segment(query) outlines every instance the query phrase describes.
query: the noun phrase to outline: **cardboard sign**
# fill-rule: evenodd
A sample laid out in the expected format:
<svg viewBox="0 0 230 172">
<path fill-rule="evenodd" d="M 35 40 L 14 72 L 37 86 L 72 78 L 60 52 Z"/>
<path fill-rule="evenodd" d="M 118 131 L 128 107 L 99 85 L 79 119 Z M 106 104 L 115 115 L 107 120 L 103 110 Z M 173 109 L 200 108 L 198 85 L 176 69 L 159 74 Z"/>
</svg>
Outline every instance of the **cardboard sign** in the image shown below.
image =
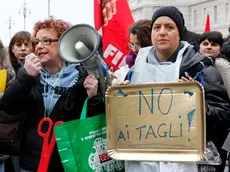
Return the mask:
<svg viewBox="0 0 230 172">
<path fill-rule="evenodd" d="M 206 140 L 205 137 L 205 114 L 203 89 L 198 83 L 192 82 L 186 83 L 176 83 L 154 84 L 149 84 L 122 86 L 113 86 L 107 91 L 106 98 L 107 132 L 107 140 L 108 152 L 112 158 L 118 159 L 129 160 L 168 161 L 196 161 L 201 160 L 205 149 Z"/>
</svg>

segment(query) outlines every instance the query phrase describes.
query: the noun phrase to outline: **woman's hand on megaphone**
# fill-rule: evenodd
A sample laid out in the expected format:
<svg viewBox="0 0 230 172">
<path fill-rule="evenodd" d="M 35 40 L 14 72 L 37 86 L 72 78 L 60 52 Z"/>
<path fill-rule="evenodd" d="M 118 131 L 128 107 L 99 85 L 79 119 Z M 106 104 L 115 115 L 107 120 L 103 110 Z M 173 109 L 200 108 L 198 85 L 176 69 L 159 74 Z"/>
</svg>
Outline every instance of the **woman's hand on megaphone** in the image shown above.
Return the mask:
<svg viewBox="0 0 230 172">
<path fill-rule="evenodd" d="M 42 67 L 40 60 L 34 53 L 32 53 L 28 55 L 25 58 L 25 63 L 24 67 L 26 71 L 27 74 L 33 77 L 36 77 L 39 73 L 41 71 Z"/>
<path fill-rule="evenodd" d="M 97 95 L 98 83 L 98 81 L 94 76 L 90 75 L 86 77 L 84 82 L 84 86 L 87 92 L 89 98 L 94 96 Z"/>
</svg>

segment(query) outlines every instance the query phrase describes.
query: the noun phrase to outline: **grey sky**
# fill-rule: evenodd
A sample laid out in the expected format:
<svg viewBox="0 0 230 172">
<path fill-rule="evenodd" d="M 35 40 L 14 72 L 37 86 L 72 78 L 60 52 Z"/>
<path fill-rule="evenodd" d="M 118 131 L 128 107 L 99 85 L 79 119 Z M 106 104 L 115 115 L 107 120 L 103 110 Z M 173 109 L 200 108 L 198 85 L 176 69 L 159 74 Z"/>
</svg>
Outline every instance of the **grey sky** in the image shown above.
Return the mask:
<svg viewBox="0 0 230 172">
<path fill-rule="evenodd" d="M 60 18 L 70 22 L 73 24 L 86 23 L 93 25 L 93 0 L 50 0 L 50 14 L 56 18 Z M 17 31 L 24 30 L 24 21 L 23 12 L 22 7 L 23 9 L 24 0 L 0 0 L 0 27 L 1 29 L 0 34 L 0 38 L 3 42 L 5 46 L 9 44 L 10 33 L 8 27 L 9 19 L 10 14 L 13 22 L 11 32 L 12 37 Z M 36 21 L 41 20 L 48 18 L 48 0 L 26 0 L 27 6 L 31 13 L 31 14 L 27 13 L 26 22 L 26 30 L 32 32 L 33 25 Z M 19 11 L 21 12 L 19 15 Z"/>
</svg>

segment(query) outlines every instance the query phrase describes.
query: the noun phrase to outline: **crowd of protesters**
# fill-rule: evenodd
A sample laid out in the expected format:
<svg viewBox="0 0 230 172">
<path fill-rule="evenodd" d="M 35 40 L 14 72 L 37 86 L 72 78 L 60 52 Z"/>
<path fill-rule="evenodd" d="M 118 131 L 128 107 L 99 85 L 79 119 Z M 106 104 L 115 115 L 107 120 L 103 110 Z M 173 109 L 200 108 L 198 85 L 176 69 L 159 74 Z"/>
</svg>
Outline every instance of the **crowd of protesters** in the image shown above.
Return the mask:
<svg viewBox="0 0 230 172">
<path fill-rule="evenodd" d="M 221 163 L 215 166 L 207 164 L 202 166 L 195 163 L 136 162 L 130 161 L 125 161 L 125 171 L 136 172 L 142 171 L 149 172 L 166 172 L 168 168 L 172 172 L 203 172 L 207 171 L 223 172 L 226 164 L 226 160 L 230 161 L 230 156 L 228 156 L 228 150 L 222 148 L 224 142 L 228 141 L 227 137 L 230 127 L 230 89 L 229 90 L 223 75 L 218 67 L 214 66 L 217 59 L 224 59 L 230 64 L 230 41 L 227 36 L 225 39 L 220 32 L 216 31 L 205 32 L 200 34 L 192 32 L 188 30 L 182 13 L 174 6 L 166 6 L 160 8 L 154 12 L 151 20 L 138 20 L 129 27 L 129 45 L 130 51 L 127 55 L 125 60 L 126 64 L 116 71 L 112 67 L 109 72 L 113 85 L 142 84 L 149 82 L 186 82 L 191 81 L 196 73 L 203 70 L 203 77 L 205 96 L 207 144 L 211 142 L 217 148 Z M 103 95 L 100 91 L 98 81 L 95 77 L 89 75 L 83 65 L 79 64 L 72 64 L 67 62 L 62 59 L 58 51 L 58 41 L 61 36 L 72 25 L 64 20 L 52 18 L 40 21 L 35 24 L 32 32 L 24 31 L 20 31 L 15 34 L 10 41 L 9 45 L 3 46 L 4 40 L 0 41 L 0 69 L 7 69 L 7 79 L 5 92 L 0 94 L 0 111 L 4 111 L 8 115 L 15 115 L 22 114 L 23 122 L 23 130 L 22 143 L 19 154 L 15 155 L 10 155 L 0 154 L 0 172 L 33 172 L 37 171 L 41 154 L 43 139 L 37 134 L 37 127 L 39 122 L 42 118 L 49 117 L 54 121 L 68 121 L 80 118 L 80 113 L 85 100 L 88 96 L 87 117 L 94 116 L 105 112 L 105 104 Z M 62 164 L 58 152 L 57 147 L 55 147 L 49 165 L 48 171 L 63 171 Z M 212 58 L 213 64 L 204 69 L 198 67 L 192 71 L 188 71 L 190 67 L 206 58 Z M 155 74 L 151 75 L 154 70 Z M 198 77 L 197 81 L 201 82 Z M 191 75 L 184 75 L 188 73 Z"/>
</svg>

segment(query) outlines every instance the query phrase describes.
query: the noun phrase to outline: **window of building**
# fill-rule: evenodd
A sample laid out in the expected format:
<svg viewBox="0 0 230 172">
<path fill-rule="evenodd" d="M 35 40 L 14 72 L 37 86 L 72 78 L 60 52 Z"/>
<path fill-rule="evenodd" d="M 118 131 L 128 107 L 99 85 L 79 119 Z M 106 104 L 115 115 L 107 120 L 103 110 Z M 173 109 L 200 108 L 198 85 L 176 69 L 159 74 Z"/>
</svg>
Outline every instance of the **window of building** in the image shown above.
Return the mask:
<svg viewBox="0 0 230 172">
<path fill-rule="evenodd" d="M 206 21 L 206 15 L 207 11 L 206 13 L 206 8 L 203 8 L 203 23 L 207 22 Z"/>
<path fill-rule="evenodd" d="M 217 22 L 217 5 L 215 5 L 213 9 L 213 19 L 215 25 Z"/>
<path fill-rule="evenodd" d="M 225 21 L 228 21 L 228 16 L 230 15 L 229 12 L 229 3 L 225 3 Z"/>
<path fill-rule="evenodd" d="M 195 9 L 193 12 L 193 27 L 195 27 L 197 23 L 196 24 L 197 16 L 197 11 Z"/>
</svg>

